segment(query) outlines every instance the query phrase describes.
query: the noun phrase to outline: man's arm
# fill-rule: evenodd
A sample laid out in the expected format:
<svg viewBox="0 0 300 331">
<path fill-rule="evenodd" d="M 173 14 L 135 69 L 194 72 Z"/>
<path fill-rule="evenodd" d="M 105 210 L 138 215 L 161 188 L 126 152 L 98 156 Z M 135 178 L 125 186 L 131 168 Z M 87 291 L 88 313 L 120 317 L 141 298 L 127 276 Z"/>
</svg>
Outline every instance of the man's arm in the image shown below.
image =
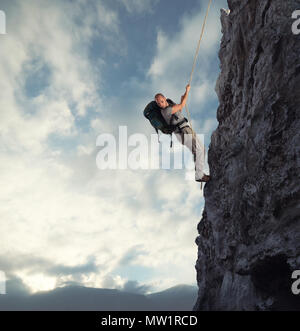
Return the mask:
<svg viewBox="0 0 300 331">
<path fill-rule="evenodd" d="M 179 111 L 183 111 L 181 110 L 185 107 L 188 96 L 190 90 L 190 86 L 189 83 L 186 87 L 186 91 L 184 95 L 181 98 L 181 103 L 173 106 L 172 109 L 172 114 L 173 114 Z"/>
</svg>

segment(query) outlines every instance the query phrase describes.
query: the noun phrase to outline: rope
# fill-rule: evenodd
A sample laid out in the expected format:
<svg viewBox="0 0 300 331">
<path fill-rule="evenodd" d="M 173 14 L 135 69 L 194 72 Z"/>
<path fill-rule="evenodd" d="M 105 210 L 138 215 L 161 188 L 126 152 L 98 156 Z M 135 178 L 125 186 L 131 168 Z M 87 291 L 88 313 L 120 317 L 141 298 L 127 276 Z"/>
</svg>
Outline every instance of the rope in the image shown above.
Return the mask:
<svg viewBox="0 0 300 331">
<path fill-rule="evenodd" d="M 209 1 L 205 17 L 202 27 L 201 34 L 198 43 L 196 51 L 194 58 L 193 65 L 189 81 L 189 85 L 191 85 L 196 65 L 202 39 L 204 34 L 206 23 L 208 16 L 212 0 L 209 0 Z M 190 113 L 188 109 L 187 104 L 185 107 L 187 112 L 188 118 L 193 132 L 193 129 L 192 124 L 190 118 Z"/>
<path fill-rule="evenodd" d="M 199 53 L 201 42 L 202 41 L 205 29 L 206 23 L 211 5 L 212 1 L 213 0 L 209 0 L 209 1 L 206 13 L 202 27 L 202 28 L 196 51 L 194 58 L 192 69 L 189 81 L 189 85 L 191 85 L 197 61 L 197 60 Z M 191 120 L 190 115 L 190 113 L 186 104 L 185 108 L 188 116 L 188 120 L 190 124 L 192 132 L 192 134 L 196 139 L 195 134 L 195 133 L 193 129 Z M 205 145 L 204 147 L 204 164 L 205 162 Z M 201 190 L 202 188 L 202 182 L 201 184 Z"/>
</svg>

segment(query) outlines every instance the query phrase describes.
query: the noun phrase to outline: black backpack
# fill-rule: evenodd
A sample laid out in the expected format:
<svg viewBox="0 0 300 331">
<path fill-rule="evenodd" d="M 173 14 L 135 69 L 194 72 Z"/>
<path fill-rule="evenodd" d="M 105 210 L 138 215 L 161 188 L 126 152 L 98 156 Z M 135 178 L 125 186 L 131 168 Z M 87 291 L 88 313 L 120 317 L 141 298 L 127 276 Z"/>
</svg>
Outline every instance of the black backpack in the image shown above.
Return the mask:
<svg viewBox="0 0 300 331">
<path fill-rule="evenodd" d="M 158 130 L 165 134 L 172 134 L 174 131 L 176 127 L 172 125 L 168 125 L 163 117 L 161 113 L 161 108 L 157 105 L 156 101 L 153 101 L 148 104 L 144 110 L 144 115 L 150 122 L 158 134 Z M 172 101 L 173 100 L 167 99 L 167 100 L 167 101 L 171 106 L 176 104 Z"/>
<path fill-rule="evenodd" d="M 177 128 L 182 124 L 189 121 L 186 118 L 181 122 L 176 125 L 168 125 L 165 120 L 161 113 L 161 108 L 157 105 L 156 101 L 153 101 L 148 104 L 144 110 L 144 115 L 150 122 L 156 131 L 158 135 L 158 141 L 159 139 L 159 129 L 162 133 L 167 134 L 171 135 L 171 140 L 170 147 L 172 148 L 173 143 L 172 138 L 172 134 L 175 130 Z M 176 104 L 170 99 L 167 99 L 167 102 L 172 106 Z M 176 114 L 173 114 L 172 117 L 176 118 L 177 118 Z M 171 124 L 172 122 L 172 118 L 171 119 Z"/>
</svg>

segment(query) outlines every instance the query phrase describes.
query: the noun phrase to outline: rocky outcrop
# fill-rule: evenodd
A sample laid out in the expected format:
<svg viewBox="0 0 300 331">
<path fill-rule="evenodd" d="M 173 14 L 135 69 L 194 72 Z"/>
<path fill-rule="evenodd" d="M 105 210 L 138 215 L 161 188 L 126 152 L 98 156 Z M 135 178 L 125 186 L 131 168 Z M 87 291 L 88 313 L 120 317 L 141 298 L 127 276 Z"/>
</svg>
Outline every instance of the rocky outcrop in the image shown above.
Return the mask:
<svg viewBox="0 0 300 331">
<path fill-rule="evenodd" d="M 196 240 L 198 247 L 198 258 L 196 263 L 197 279 L 199 288 L 198 299 L 193 310 L 300 310 L 300 295 L 294 295 L 291 290 L 292 282 L 291 276 L 293 271 L 300 268 L 300 35 L 292 34 L 292 12 L 300 7 L 300 0 L 228 0 L 230 13 L 222 9 L 221 16 L 223 37 L 219 54 L 221 65 L 221 71 L 216 87 L 220 103 L 217 113 L 218 127 L 212 134 L 208 157 L 212 180 L 206 184 L 204 191 L 205 205 L 202 218 L 198 226 L 199 235 Z"/>
</svg>

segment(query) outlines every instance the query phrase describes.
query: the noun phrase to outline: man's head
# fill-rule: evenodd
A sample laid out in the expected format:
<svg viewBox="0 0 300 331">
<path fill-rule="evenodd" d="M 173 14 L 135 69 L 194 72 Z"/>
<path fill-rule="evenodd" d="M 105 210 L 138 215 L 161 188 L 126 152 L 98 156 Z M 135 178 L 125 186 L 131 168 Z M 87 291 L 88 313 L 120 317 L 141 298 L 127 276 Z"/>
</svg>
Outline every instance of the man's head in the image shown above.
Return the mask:
<svg viewBox="0 0 300 331">
<path fill-rule="evenodd" d="M 157 104 L 160 108 L 165 109 L 168 105 L 168 103 L 166 99 L 163 94 L 159 93 L 155 95 L 155 100 Z"/>
</svg>

